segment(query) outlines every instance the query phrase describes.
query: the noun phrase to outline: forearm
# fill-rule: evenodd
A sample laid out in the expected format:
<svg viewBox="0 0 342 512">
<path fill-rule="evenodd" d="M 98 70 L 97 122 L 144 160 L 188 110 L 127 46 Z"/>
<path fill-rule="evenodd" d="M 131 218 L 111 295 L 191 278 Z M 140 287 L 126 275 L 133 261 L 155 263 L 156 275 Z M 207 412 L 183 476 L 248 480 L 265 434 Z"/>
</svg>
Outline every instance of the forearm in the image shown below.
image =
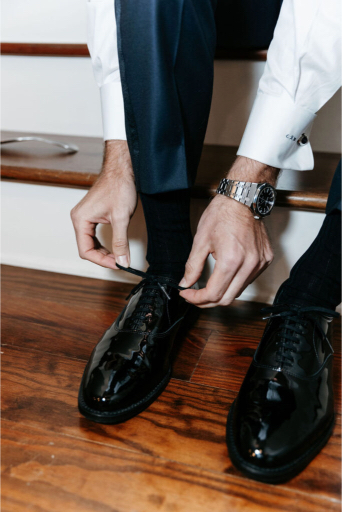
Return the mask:
<svg viewBox="0 0 342 512">
<path fill-rule="evenodd" d="M 127 140 L 106 140 L 104 144 L 104 152 L 102 170 L 100 176 L 109 176 L 112 178 L 116 178 L 127 181 L 134 181 L 134 175 L 127 143 Z"/>
<path fill-rule="evenodd" d="M 276 168 L 249 158 L 241 156 L 238 156 L 235 161 L 228 173 L 226 177 L 232 180 L 235 180 L 251 182 L 260 183 L 266 182 L 271 184 L 275 188 L 280 171 L 281 170 Z"/>
</svg>

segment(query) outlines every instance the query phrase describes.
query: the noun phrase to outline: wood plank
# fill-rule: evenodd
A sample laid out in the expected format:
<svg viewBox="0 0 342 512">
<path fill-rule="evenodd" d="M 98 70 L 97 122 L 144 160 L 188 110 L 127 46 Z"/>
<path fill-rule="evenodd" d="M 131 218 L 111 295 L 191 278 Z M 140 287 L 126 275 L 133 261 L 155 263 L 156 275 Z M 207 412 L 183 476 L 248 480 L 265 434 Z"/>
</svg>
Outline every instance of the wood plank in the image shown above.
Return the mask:
<svg viewBox="0 0 342 512">
<path fill-rule="evenodd" d="M 202 309 L 200 316 L 196 324 L 197 327 L 206 327 L 223 334 L 232 335 L 243 336 L 257 340 L 260 340 L 265 327 L 266 323 L 262 318 L 261 310 L 265 305 L 264 303 L 236 300 L 227 307 L 218 306 L 214 308 Z"/>
<path fill-rule="evenodd" d="M 71 307 L 76 305 L 85 309 L 85 310 L 97 308 L 107 311 L 111 311 L 115 314 L 120 311 L 126 302 L 126 298 L 132 289 L 133 285 L 126 282 L 112 281 L 101 279 L 91 279 L 86 277 L 63 274 L 55 272 L 50 272 L 7 265 L 1 265 L 2 277 L 1 286 L 2 296 L 4 307 L 10 301 L 14 302 L 18 299 L 23 298 L 28 298 L 33 301 L 38 300 L 53 302 Z M 139 277 L 135 282 L 139 282 Z"/>
<path fill-rule="evenodd" d="M 166 390 L 157 401 L 139 416 L 121 425 L 99 425 L 84 419 L 77 411 L 77 392 L 84 366 L 84 362 L 61 357 L 8 347 L 3 348 L 3 419 L 32 428 L 41 428 L 52 433 L 57 433 L 135 452 L 142 453 L 225 474 L 238 476 L 239 472 L 232 466 L 228 457 L 225 442 L 225 425 L 228 410 L 236 396 L 236 392 L 178 381 L 173 379 Z M 292 490 L 309 491 L 333 499 L 339 499 L 340 479 L 340 416 L 338 418 L 333 436 L 326 447 L 304 472 L 285 486 Z"/>
<path fill-rule="evenodd" d="M 191 382 L 207 385 L 238 392 L 252 360 L 255 351 L 260 340 L 244 336 L 236 336 L 225 333 L 217 333 L 213 332 L 207 343 L 197 366 L 191 378 Z M 333 377 L 334 381 L 335 403 L 336 410 L 341 414 L 341 354 L 335 353 L 334 360 L 334 372 Z"/>
<path fill-rule="evenodd" d="M 186 383 L 174 379 L 163 394 L 149 409 L 130 421 L 120 425 L 102 425 L 91 422 L 82 417 L 77 410 L 77 394 L 85 362 L 28 351 L 5 347 L 3 351 L 3 376 L 2 418 L 33 427 L 41 428 L 122 448 L 212 469 L 219 467 L 224 470 L 228 467 L 227 451 L 224 441 L 226 416 L 229 406 L 237 394 Z"/>
<path fill-rule="evenodd" d="M 125 299 L 133 285 L 99 280 L 95 280 L 77 276 L 70 276 L 29 269 L 24 269 L 3 265 L 2 278 L 2 340 L 3 344 L 33 349 L 80 359 L 87 361 L 93 348 L 107 328 L 111 325 L 122 310 L 126 303 Z M 189 380 L 212 330 L 203 327 L 199 328 L 194 327 L 189 334 L 188 327 L 179 331 L 174 348 L 174 376 L 179 379 Z"/>
<path fill-rule="evenodd" d="M 74 154 L 67 154 L 52 146 L 43 143 L 33 142 L 24 142 L 2 146 L 2 154 L 1 175 L 3 179 L 8 179 L 36 183 L 47 183 L 66 186 L 89 187 L 94 183 L 101 169 L 102 164 L 103 144 L 102 139 L 95 138 L 54 135 L 48 137 L 58 141 L 76 144 L 79 148 L 79 152 Z M 339 155 L 331 153 L 315 153 L 315 171 L 308 172 L 288 171 L 282 175 L 278 187 L 277 205 L 307 210 L 320 211 L 324 210 L 332 177 L 339 160 Z M 196 182 L 192 190 L 192 197 L 206 199 L 213 195 L 221 178 L 225 176 L 236 156 L 237 147 L 231 147 L 212 145 L 204 145 Z M 17 132 L 2 132 L 2 140 L 25 134 Z M 29 134 L 31 135 L 44 136 L 44 134 Z"/>
<path fill-rule="evenodd" d="M 90 57 L 87 44 L 53 43 L 43 43 L 3 42 L 1 45 L 1 51 L 3 55 L 39 56 L 51 56 L 74 57 Z M 266 61 L 267 53 L 265 50 L 230 50 L 221 47 L 216 49 L 215 59 L 224 60 L 239 60 L 262 61 Z"/>
<path fill-rule="evenodd" d="M 1 42 L 1 53 L 5 55 L 34 56 L 47 56 L 70 57 L 89 57 L 89 51 L 86 44 L 64 43 L 36 43 L 32 42 L 28 43 L 20 42 Z"/>
<path fill-rule="evenodd" d="M 28 503 L 33 505 L 31 509 L 39 512 L 82 511 L 121 512 L 151 512 L 163 510 L 173 512 L 206 512 L 210 509 L 220 512 L 245 510 L 258 512 L 283 510 L 320 512 L 324 510 L 339 511 L 339 504 L 337 500 L 319 498 L 315 495 L 297 492 L 282 488 L 269 486 L 229 475 L 200 469 L 171 461 L 154 458 L 148 455 L 139 455 L 103 445 L 67 437 L 37 429 L 16 425 L 11 422 L 4 422 L 2 433 L 3 451 L 2 462 L 3 474 L 2 479 L 3 511 L 19 512 L 26 509 Z"/>
</svg>

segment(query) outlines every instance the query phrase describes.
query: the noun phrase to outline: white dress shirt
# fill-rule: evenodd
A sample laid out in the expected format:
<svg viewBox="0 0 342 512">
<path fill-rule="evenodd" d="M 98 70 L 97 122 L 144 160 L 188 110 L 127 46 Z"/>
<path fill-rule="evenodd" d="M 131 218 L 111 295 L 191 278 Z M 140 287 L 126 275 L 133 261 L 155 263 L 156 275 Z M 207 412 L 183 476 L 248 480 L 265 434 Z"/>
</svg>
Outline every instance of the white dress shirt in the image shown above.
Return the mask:
<svg viewBox="0 0 342 512">
<path fill-rule="evenodd" d="M 268 52 L 266 66 L 260 81 L 255 101 L 237 154 L 245 156 L 269 165 L 283 169 L 308 170 L 313 168 L 313 156 L 310 142 L 299 146 L 298 141 L 303 133 L 309 138 L 316 112 L 329 100 L 341 85 L 341 8 L 340 0 L 284 0 L 271 44 Z M 95 78 L 100 88 L 104 139 L 126 139 L 124 109 L 117 48 L 116 23 L 114 9 L 114 0 L 88 0 L 88 46 L 92 60 Z"/>
</svg>

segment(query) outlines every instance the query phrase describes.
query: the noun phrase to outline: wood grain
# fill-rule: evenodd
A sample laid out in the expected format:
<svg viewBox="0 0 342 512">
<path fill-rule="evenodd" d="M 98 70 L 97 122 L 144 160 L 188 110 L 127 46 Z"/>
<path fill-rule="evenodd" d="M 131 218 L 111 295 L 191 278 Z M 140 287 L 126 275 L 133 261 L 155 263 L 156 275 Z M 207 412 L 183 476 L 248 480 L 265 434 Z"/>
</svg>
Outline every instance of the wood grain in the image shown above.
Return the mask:
<svg viewBox="0 0 342 512">
<path fill-rule="evenodd" d="M 209 339 L 193 374 L 190 381 L 238 392 L 240 388 L 246 373 L 250 365 L 255 351 L 261 338 L 255 339 L 248 337 L 214 332 Z M 334 372 L 333 377 L 334 381 L 335 403 L 336 410 L 341 414 L 341 354 L 335 353 L 334 360 Z"/>
<path fill-rule="evenodd" d="M 323 511 L 340 509 L 341 416 L 338 415 L 333 435 L 324 449 L 298 477 L 281 486 L 272 486 L 247 480 L 230 463 L 225 442 L 225 426 L 227 413 L 235 397 L 265 324 L 259 317 L 260 304 L 236 301 L 232 307 L 203 311 L 176 351 L 175 376 L 159 399 L 140 415 L 121 425 L 100 425 L 87 420 L 77 411 L 77 394 L 82 372 L 98 334 L 106 328 L 125 303 L 124 298 L 130 285 L 4 266 L 2 274 L 3 329 L 2 336 L 2 445 L 2 509 L 6 512 L 21 512 L 27 509 L 39 512 L 70 511 L 161 512 L 206 512 L 210 507 L 216 511 Z M 337 322 L 333 337 L 338 345 L 339 327 Z"/>
<path fill-rule="evenodd" d="M 161 397 L 144 412 L 137 417 L 123 424 L 114 426 L 95 424 L 85 419 L 78 413 L 76 405 L 78 388 L 85 362 L 29 351 L 23 353 L 21 349 L 5 347 L 3 357 L 3 404 L 2 417 L 18 424 L 24 424 L 30 428 L 42 428 L 51 432 L 59 433 L 118 448 L 172 460 L 181 463 L 233 475 L 239 475 L 238 471 L 232 466 L 228 457 L 225 442 L 225 426 L 227 413 L 237 393 L 217 388 L 173 380 Z M 334 498 L 338 495 L 340 483 L 340 459 L 337 455 L 340 441 L 340 418 L 339 416 L 333 437 L 319 456 L 301 475 L 286 485 L 291 489 L 308 490 L 314 481 L 321 495 Z M 326 475 L 323 479 L 322 466 Z"/>
<path fill-rule="evenodd" d="M 76 57 L 89 57 L 89 51 L 86 44 L 55 43 L 38 43 L 30 42 L 32 43 L 16 42 L 1 42 L 1 53 L 5 55 L 34 56 L 43 56 Z"/>
<path fill-rule="evenodd" d="M 40 142 L 23 142 L 4 145 L 2 150 L 1 177 L 7 179 L 36 183 L 42 183 L 87 188 L 93 184 L 101 171 L 103 150 L 103 140 L 96 138 L 53 135 L 48 137 L 57 141 L 75 143 L 79 148 L 79 152 L 74 154 L 68 154 L 54 147 Z M 325 207 L 331 180 L 339 160 L 339 155 L 331 153 L 315 153 L 315 171 L 311 172 L 286 171 L 282 176 L 278 187 L 277 206 L 288 207 L 312 211 L 323 211 Z M 195 185 L 192 189 L 192 197 L 206 199 L 214 194 L 220 180 L 228 171 L 236 156 L 237 147 L 232 147 L 212 145 L 204 145 Z M 17 132 L 2 132 L 2 140 L 25 134 Z M 31 135 L 44 136 L 44 134 L 29 134 Z"/>
<path fill-rule="evenodd" d="M 49 512 L 72 511 L 131 512 L 135 510 L 142 512 L 164 511 L 169 512 L 207 512 L 210 508 L 216 512 L 237 511 L 273 512 L 278 503 L 282 503 L 282 510 L 322 512 L 339 510 L 339 503 L 330 499 L 322 499 L 313 494 L 296 492 L 279 486 L 273 487 L 270 495 L 268 486 L 226 474 L 204 470 L 167 460 L 157 459 L 148 455 L 141 455 L 95 443 L 50 433 L 42 430 L 15 425 L 11 422 L 5 422 L 3 428 L 3 455 L 2 459 L 3 505 L 4 512 L 18 512 L 26 509 L 27 503 L 34 503 L 37 507 L 31 510 Z"/>
</svg>

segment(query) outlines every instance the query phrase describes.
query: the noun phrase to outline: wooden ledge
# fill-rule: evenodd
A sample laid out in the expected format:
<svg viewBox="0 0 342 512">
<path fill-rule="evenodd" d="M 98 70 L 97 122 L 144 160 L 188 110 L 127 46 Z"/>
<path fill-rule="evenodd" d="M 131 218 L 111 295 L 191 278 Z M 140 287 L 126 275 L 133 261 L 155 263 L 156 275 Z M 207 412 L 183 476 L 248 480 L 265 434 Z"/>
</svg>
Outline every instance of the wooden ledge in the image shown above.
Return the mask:
<svg viewBox="0 0 342 512">
<path fill-rule="evenodd" d="M 3 55 L 36 56 L 48 56 L 71 57 L 89 57 L 89 52 L 86 44 L 52 43 L 29 43 L 3 42 L 1 45 L 1 51 Z M 228 50 L 224 48 L 217 48 L 215 58 L 219 60 L 240 60 L 261 61 L 265 61 L 267 53 L 266 51 L 244 50 Z"/>
<path fill-rule="evenodd" d="M 75 154 L 68 154 L 53 146 L 37 142 L 23 142 L 10 144 L 2 146 L 2 157 L 1 174 L 2 178 L 24 182 L 88 188 L 94 183 L 101 169 L 103 150 L 103 141 L 99 138 L 38 134 L 29 134 L 14 132 L 2 132 L 2 140 L 22 135 L 29 135 L 46 136 L 51 139 L 75 144 L 81 149 Z M 331 153 L 315 153 L 315 170 L 306 172 L 287 171 L 282 174 L 278 186 L 277 205 L 299 210 L 324 211 L 332 177 L 339 160 L 339 155 Z M 196 182 L 192 192 L 193 197 L 206 199 L 214 193 L 221 178 L 226 174 L 235 158 L 237 148 L 213 145 L 205 145 L 203 151 Z"/>
</svg>

